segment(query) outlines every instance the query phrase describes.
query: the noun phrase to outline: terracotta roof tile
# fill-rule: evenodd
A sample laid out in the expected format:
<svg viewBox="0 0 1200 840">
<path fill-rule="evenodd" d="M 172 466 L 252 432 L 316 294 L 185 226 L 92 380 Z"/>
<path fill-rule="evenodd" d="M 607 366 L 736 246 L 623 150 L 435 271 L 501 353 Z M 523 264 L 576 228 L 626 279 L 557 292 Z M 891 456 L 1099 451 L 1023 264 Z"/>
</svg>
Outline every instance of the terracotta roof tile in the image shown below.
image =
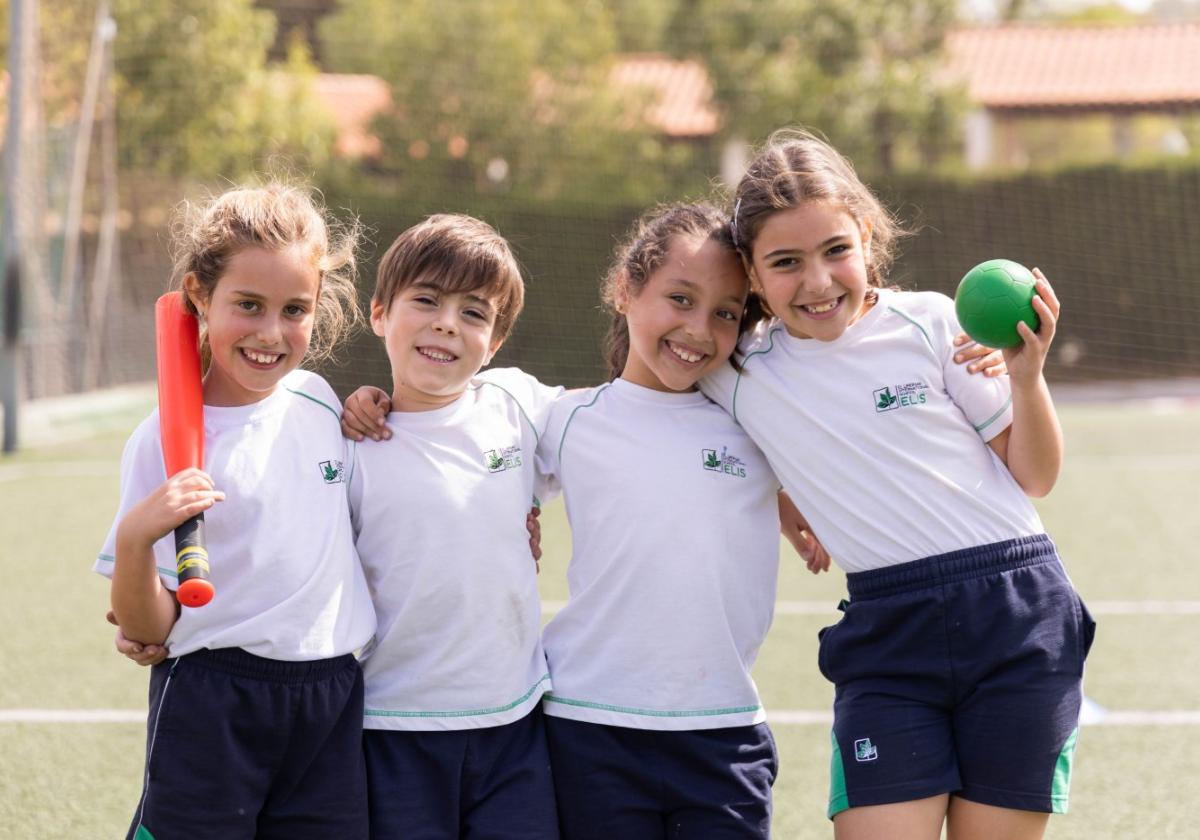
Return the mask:
<svg viewBox="0 0 1200 840">
<path fill-rule="evenodd" d="M 956 30 L 948 36 L 949 73 L 966 81 L 970 100 L 990 108 L 1164 108 L 1200 105 L 1200 23 L 1121 26 L 1056 26 L 1012 25 Z"/>
<path fill-rule="evenodd" d="M 314 91 L 333 119 L 337 134 L 335 149 L 340 156 L 352 158 L 377 156 L 381 149 L 379 139 L 369 132 L 371 121 L 378 114 L 391 108 L 392 104 L 390 89 L 386 82 L 378 77 L 370 75 L 336 74 L 319 74 L 314 83 Z"/>
<path fill-rule="evenodd" d="M 650 105 L 645 116 L 649 123 L 670 137 L 699 137 L 714 134 L 719 126 L 719 117 L 712 103 L 713 91 L 705 66 L 695 60 L 677 60 L 660 54 L 633 54 L 621 57 L 614 66 L 610 78 L 614 85 L 631 88 L 648 88 L 657 94 L 655 103 Z"/>
</svg>

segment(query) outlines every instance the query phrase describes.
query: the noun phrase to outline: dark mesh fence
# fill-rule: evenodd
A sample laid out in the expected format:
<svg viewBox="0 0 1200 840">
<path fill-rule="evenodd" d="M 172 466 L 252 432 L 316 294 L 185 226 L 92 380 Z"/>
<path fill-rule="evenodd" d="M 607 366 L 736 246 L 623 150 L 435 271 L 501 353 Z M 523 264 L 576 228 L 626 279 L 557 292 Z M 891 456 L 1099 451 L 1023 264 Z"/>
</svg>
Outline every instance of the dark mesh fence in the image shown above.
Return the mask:
<svg viewBox="0 0 1200 840">
<path fill-rule="evenodd" d="M 965 270 L 983 260 L 1001 256 L 1043 269 L 1065 307 L 1047 373 L 1051 381 L 1200 375 L 1200 339 L 1195 328 L 1200 317 L 1200 238 L 1196 234 L 1200 213 L 1200 168 L 1132 170 L 1104 169 L 959 184 L 931 181 L 906 181 L 885 192 L 900 199 L 907 215 L 923 226 L 918 235 L 906 243 L 894 276 L 907 286 L 952 293 Z"/>
<path fill-rule="evenodd" d="M 1105 170 L 975 181 L 895 180 L 878 189 L 916 234 L 904 240 L 891 279 L 901 287 L 953 293 L 961 274 L 978 262 L 1000 256 L 1043 268 L 1063 302 L 1064 312 L 1048 369 L 1051 382 L 1200 375 L 1200 241 L 1195 223 L 1200 202 L 1200 169 Z M 642 208 L 472 199 L 461 194 L 409 211 L 402 197 L 359 190 L 354 195 L 331 189 L 324 196 L 337 215 L 356 213 L 369 230 L 359 280 L 364 302 L 370 296 L 377 259 L 398 232 L 433 211 L 473 213 L 488 221 L 511 241 L 528 278 L 526 309 L 494 364 L 519 366 L 547 382 L 578 386 L 601 381 L 605 375 L 601 346 L 607 322 L 599 307 L 599 283 L 615 246 Z M 166 286 L 169 272 L 167 217 L 176 196 L 160 183 L 151 190 L 130 186 L 122 192 L 129 222 L 121 231 L 121 275 L 103 325 L 101 386 L 141 380 L 153 377 L 152 303 Z M 388 384 L 387 362 L 378 338 L 366 331 L 354 337 L 325 371 L 343 395 L 356 384 Z M 78 379 L 68 375 L 41 382 L 42 394 L 69 391 Z M 95 236 L 84 239 L 85 253 L 95 248 Z"/>
<path fill-rule="evenodd" d="M 965 270 L 987 259 L 1003 257 L 1043 268 L 1063 302 L 1064 313 L 1047 373 L 1052 382 L 1200 375 L 1200 239 L 1194 226 L 1200 201 L 1200 168 L 1125 170 L 1108 168 L 1041 176 L 963 181 L 900 179 L 878 189 L 916 234 L 904 241 L 891 279 L 904 288 L 940 291 L 952 295 Z M 605 375 L 600 345 L 607 321 L 599 310 L 598 286 L 615 244 L 641 209 L 505 203 L 444 205 L 442 210 L 478 213 L 512 241 L 528 274 L 527 307 L 496 364 L 516 364 L 548 382 L 580 386 L 601 381 Z M 347 347 L 343 364 L 328 371 L 340 392 L 362 383 L 387 385 L 386 359 L 378 339 L 367 333 Z M 383 197 L 329 195 L 331 205 L 356 207 L 364 222 L 376 229 L 374 257 L 380 255 L 396 232 L 420 217 L 388 212 L 396 204 Z M 369 295 L 374 269 L 373 258 L 363 267 L 362 288 Z"/>
</svg>

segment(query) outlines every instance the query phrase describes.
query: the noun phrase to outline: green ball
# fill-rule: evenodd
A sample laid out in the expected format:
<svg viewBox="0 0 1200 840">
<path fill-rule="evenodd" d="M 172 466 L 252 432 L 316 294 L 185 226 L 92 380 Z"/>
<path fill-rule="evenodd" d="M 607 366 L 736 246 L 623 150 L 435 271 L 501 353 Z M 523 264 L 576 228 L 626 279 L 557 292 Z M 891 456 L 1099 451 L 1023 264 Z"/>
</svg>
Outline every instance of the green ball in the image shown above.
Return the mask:
<svg viewBox="0 0 1200 840">
<path fill-rule="evenodd" d="M 1031 303 L 1035 293 L 1035 279 L 1030 270 L 1018 263 L 1004 259 L 994 259 L 975 266 L 961 280 L 955 296 L 956 313 L 962 329 L 975 341 L 988 346 L 1002 348 L 1018 346 L 1023 342 L 1016 325 L 1023 320 L 1035 332 L 1041 323 Z"/>
</svg>

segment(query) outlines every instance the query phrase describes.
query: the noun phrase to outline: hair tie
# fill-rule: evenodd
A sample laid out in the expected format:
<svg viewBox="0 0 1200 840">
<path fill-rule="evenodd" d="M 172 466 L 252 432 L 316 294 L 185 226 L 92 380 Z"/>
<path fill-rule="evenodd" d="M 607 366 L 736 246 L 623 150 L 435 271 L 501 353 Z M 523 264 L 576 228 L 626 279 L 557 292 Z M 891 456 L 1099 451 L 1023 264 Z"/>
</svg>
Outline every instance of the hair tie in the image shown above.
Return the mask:
<svg viewBox="0 0 1200 840">
<path fill-rule="evenodd" d="M 737 226 L 738 222 L 738 215 L 742 198 L 739 197 L 735 205 L 732 219 L 730 224 L 732 240 L 735 248 L 739 247 Z"/>
</svg>

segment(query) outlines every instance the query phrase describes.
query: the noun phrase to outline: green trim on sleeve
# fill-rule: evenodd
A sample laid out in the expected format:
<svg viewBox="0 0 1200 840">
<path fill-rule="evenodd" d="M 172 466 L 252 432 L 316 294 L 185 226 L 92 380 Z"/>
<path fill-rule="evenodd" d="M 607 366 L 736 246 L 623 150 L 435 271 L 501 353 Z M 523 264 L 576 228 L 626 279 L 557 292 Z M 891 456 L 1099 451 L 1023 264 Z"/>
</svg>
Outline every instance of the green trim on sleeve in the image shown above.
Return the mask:
<svg viewBox="0 0 1200 840">
<path fill-rule="evenodd" d="M 607 383 L 598 387 L 591 401 L 587 403 L 575 407 L 571 412 L 564 426 L 557 453 L 560 474 L 563 468 L 562 463 L 562 451 L 567 433 L 576 413 L 582 409 L 590 407 L 595 404 L 601 393 L 610 387 L 611 383 Z"/>
<path fill-rule="evenodd" d="M 352 485 L 354 476 L 354 471 L 356 460 L 356 453 L 358 441 L 352 439 L 348 439 L 347 457 L 348 461 L 348 475 L 346 480 L 347 490 Z"/>
<path fill-rule="evenodd" d="M 543 701 L 584 708 L 650 717 L 671 718 L 696 717 L 707 717 L 756 712 L 762 708 L 760 704 L 749 706 L 694 710 L 651 710 L 585 701 L 562 697 L 550 692 L 543 696 Z"/>
<path fill-rule="evenodd" d="M 288 392 L 305 398 L 325 408 L 331 412 L 340 424 L 341 418 L 340 412 L 329 406 L 326 402 L 307 393 L 290 387 L 284 386 Z"/>
<path fill-rule="evenodd" d="M 1063 814 L 1068 813 L 1068 797 L 1074 756 L 1078 733 L 1077 726 L 1067 739 L 1062 748 L 1057 759 L 1052 780 L 1051 797 L 1052 813 Z"/>
<path fill-rule="evenodd" d="M 495 382 L 485 379 L 479 380 L 480 385 L 488 385 L 496 388 L 500 390 L 510 398 L 516 405 L 526 423 L 529 425 L 535 437 L 535 442 L 540 442 L 540 438 L 537 428 L 532 422 L 525 410 L 521 402 L 505 387 Z"/>
<path fill-rule="evenodd" d="M 177 579 L 177 569 L 158 567 L 156 565 L 156 569 L 159 574 L 173 579 Z M 114 556 L 101 553 L 97 557 L 98 561 L 112 564 L 116 562 Z"/>
<path fill-rule="evenodd" d="M 889 305 L 886 309 L 898 315 L 918 328 L 932 350 L 934 345 L 926 329 L 917 321 L 907 314 L 894 307 Z"/>
<path fill-rule="evenodd" d="M 774 349 L 774 339 L 777 333 L 784 328 L 782 326 L 774 328 L 768 333 L 769 346 L 764 349 L 755 351 L 747 355 L 740 363 L 742 370 L 738 372 L 733 393 L 731 397 L 730 412 L 735 422 L 738 420 L 736 406 L 737 395 L 741 380 L 749 360 L 755 356 L 768 353 Z"/>
<path fill-rule="evenodd" d="M 830 792 L 827 816 L 831 820 L 839 813 L 849 808 L 844 769 L 839 745 L 835 734 L 831 730 L 832 750 L 830 777 Z"/>
<path fill-rule="evenodd" d="M 491 715 L 512 710 L 527 701 L 542 684 L 550 679 L 550 674 L 546 673 L 541 676 L 522 696 L 508 704 L 494 707 L 468 710 L 436 711 L 397 711 L 366 709 L 364 712 L 366 716 L 385 717 L 420 718 L 458 718 Z"/>
<path fill-rule="evenodd" d="M 981 424 L 974 426 L 975 431 L 982 432 L 1004 414 L 1008 409 L 1012 402 L 1011 393 L 1008 398 L 1002 406 L 989 418 Z"/>
</svg>

